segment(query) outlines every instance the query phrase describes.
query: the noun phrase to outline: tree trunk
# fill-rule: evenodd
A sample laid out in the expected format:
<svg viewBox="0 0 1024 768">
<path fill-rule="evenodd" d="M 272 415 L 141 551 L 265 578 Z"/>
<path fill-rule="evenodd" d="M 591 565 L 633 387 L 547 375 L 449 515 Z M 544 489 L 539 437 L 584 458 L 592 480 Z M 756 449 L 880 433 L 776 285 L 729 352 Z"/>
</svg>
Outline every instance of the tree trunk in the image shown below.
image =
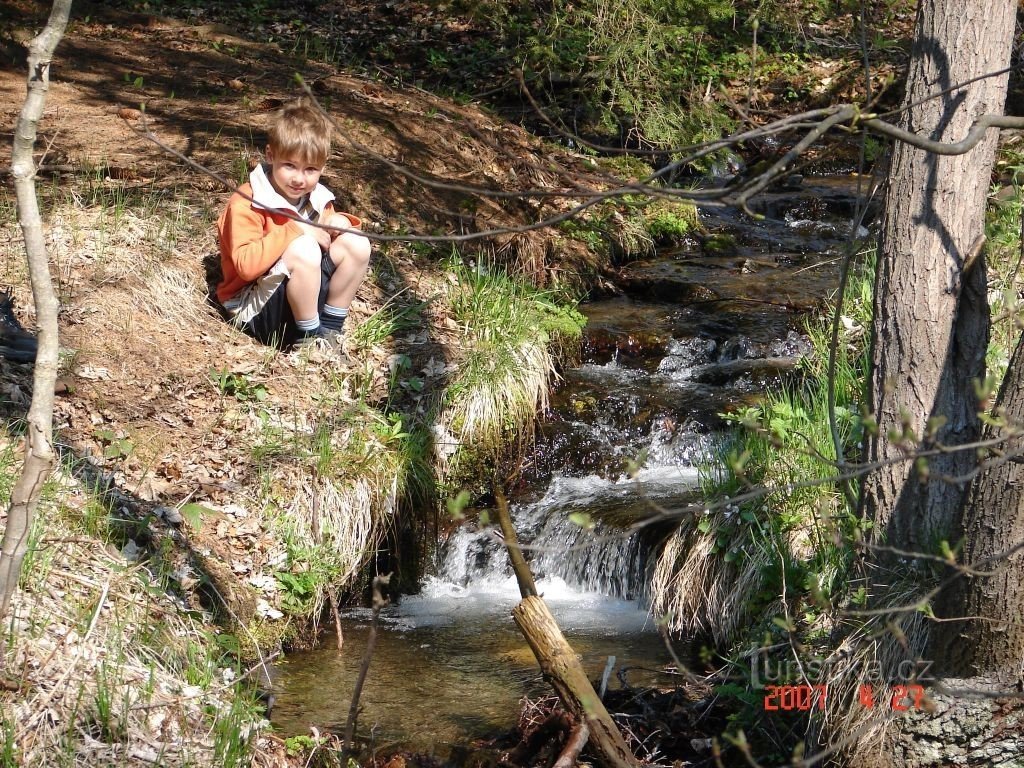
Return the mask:
<svg viewBox="0 0 1024 768">
<path fill-rule="evenodd" d="M 922 445 L 954 446 L 975 440 L 980 432 L 974 382 L 983 377 L 989 323 L 984 260 L 981 251 L 986 197 L 997 140 L 993 130 L 971 151 L 960 156 L 937 156 L 900 142 L 894 150 L 880 238 L 874 309 L 872 371 L 869 398 L 879 431 L 866 445 L 868 461 L 891 462 L 864 480 L 864 513 L 873 523 L 874 542 L 935 553 L 938 542 L 950 536 L 964 498 L 965 484 L 942 479 L 962 475 L 975 465 L 973 451 L 948 452 L 928 460 L 926 477 L 912 462 L 900 459 Z M 907 86 L 903 128 L 936 140 L 959 141 L 979 114 L 1003 112 L 1007 74 L 981 79 L 932 99 L 928 97 L 985 73 L 1005 68 L 1010 59 L 1016 4 L 1010 0 L 964 3 L 947 0 L 921 0 Z"/>
<path fill-rule="evenodd" d="M 18 218 L 24 237 L 36 313 L 39 342 L 34 371 L 33 394 L 28 414 L 25 458 L 21 476 L 13 489 L 0 550 L 0 619 L 5 617 L 18 580 L 40 494 L 55 461 L 52 443 L 52 415 L 58 356 L 57 314 L 59 304 L 51 281 L 41 218 L 35 191 L 35 169 L 32 153 L 48 90 L 50 60 L 67 24 L 72 0 L 55 0 L 46 27 L 29 44 L 28 67 L 28 93 L 15 127 L 12 154 L 12 172 L 15 182 Z"/>
<path fill-rule="evenodd" d="M 996 413 L 1005 418 L 1012 436 L 1000 450 L 1008 458 L 994 463 L 974 484 L 963 520 L 962 537 L 964 542 L 962 562 L 991 576 L 973 575 L 962 577 L 942 597 L 938 613 L 945 618 L 970 617 L 963 621 L 945 622 L 938 629 L 933 651 L 938 671 L 969 677 L 986 675 L 1014 688 L 1024 675 L 1024 552 L 1007 553 L 1024 541 L 1024 465 L 1020 460 L 1024 442 L 1021 428 L 1024 423 L 1024 338 L 1022 334 L 1009 365 L 996 406 Z M 988 428 L 985 436 L 996 436 L 1005 430 Z"/>
</svg>

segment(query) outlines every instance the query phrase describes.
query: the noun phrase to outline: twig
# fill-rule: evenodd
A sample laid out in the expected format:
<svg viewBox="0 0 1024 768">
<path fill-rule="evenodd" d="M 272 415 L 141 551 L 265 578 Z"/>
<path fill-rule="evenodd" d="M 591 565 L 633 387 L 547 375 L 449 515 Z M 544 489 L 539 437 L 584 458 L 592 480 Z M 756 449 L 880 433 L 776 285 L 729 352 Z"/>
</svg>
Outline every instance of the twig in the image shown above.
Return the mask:
<svg viewBox="0 0 1024 768">
<path fill-rule="evenodd" d="M 385 575 L 379 575 L 374 578 L 372 584 L 372 615 L 369 633 L 359 673 L 354 689 L 346 725 L 343 749 L 347 754 L 355 751 L 354 736 L 359 708 L 359 703 L 363 686 L 368 673 L 376 641 L 380 610 L 388 603 L 380 588 L 389 584 L 392 573 Z"/>
</svg>

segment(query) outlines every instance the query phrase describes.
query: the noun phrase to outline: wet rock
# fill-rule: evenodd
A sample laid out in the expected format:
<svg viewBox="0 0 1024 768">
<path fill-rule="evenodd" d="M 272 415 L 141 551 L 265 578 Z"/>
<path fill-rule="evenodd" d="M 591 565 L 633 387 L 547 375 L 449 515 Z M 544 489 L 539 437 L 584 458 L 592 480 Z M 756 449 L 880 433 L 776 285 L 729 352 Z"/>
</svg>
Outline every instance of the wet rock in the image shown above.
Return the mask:
<svg viewBox="0 0 1024 768">
<path fill-rule="evenodd" d="M 717 362 L 722 363 L 738 360 L 780 357 L 799 357 L 809 354 L 812 350 L 812 344 L 807 336 L 790 330 L 784 338 L 778 338 L 765 342 L 756 342 L 744 335 L 740 335 L 729 338 L 721 345 Z"/>
<path fill-rule="evenodd" d="M 718 358 L 718 362 L 723 363 L 737 360 L 763 357 L 763 345 L 757 344 L 745 336 L 737 336 L 726 340 L 721 346 Z"/>
<path fill-rule="evenodd" d="M 694 370 L 691 375 L 692 380 L 698 383 L 720 386 L 744 378 L 754 382 L 776 377 L 781 373 L 794 369 L 799 362 L 801 357 L 786 357 L 758 358 L 732 360 L 728 362 L 711 364 Z"/>
<path fill-rule="evenodd" d="M 658 261 L 638 262 L 622 272 L 620 282 L 628 293 L 681 304 L 718 300 L 719 294 L 707 285 L 699 270 L 692 265 L 680 262 Z"/>
<path fill-rule="evenodd" d="M 667 346 L 666 355 L 659 364 L 657 372 L 670 374 L 679 372 L 697 365 L 709 363 L 717 347 L 717 343 L 713 339 L 691 338 L 680 340 L 672 340 Z"/>
<path fill-rule="evenodd" d="M 774 357 L 781 357 L 804 356 L 810 354 L 812 350 L 812 345 L 810 340 L 807 336 L 790 330 L 785 339 L 779 339 L 770 343 L 768 349 L 768 355 Z"/>
</svg>

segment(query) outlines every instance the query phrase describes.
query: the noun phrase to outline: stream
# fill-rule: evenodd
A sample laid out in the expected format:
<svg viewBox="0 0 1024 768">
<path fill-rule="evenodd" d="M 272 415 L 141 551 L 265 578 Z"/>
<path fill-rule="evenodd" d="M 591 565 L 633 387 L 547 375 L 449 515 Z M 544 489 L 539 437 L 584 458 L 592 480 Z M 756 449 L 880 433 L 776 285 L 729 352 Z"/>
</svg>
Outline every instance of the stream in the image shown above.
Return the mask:
<svg viewBox="0 0 1024 768">
<path fill-rule="evenodd" d="M 668 528 L 654 525 L 632 533 L 622 528 L 658 510 L 670 514 L 699 499 L 698 468 L 723 434 L 722 413 L 754 399 L 811 347 L 794 328 L 796 314 L 827 297 L 837 284 L 838 264 L 858 198 L 856 177 L 806 177 L 795 187 L 760 195 L 750 207 L 766 217 L 757 221 L 733 211 L 700 211 L 709 239 L 621 267 L 622 295 L 581 305 L 588 319 L 582 364 L 566 372 L 552 394 L 550 411 L 539 428 L 537 447 L 524 469 L 525 487 L 513 500 L 513 517 L 546 601 L 591 678 L 597 679 L 614 656 L 610 687 L 672 684 L 670 656 L 647 610 L 648 566 Z M 462 528 L 449 538 L 421 593 L 383 610 L 375 654 L 361 698 L 360 733 L 371 733 L 374 745 L 445 754 L 455 745 L 514 727 L 523 697 L 549 694 L 530 650 L 509 615 L 520 594 L 503 550 L 491 535 Z M 342 733 L 369 628 L 369 610 L 344 613 L 345 653 L 338 654 L 330 637 L 328 647 L 291 655 L 278 666 L 272 722 L 281 735 L 308 733 L 310 726 Z M 593 520 L 593 531 L 580 527 L 579 520 Z"/>
</svg>

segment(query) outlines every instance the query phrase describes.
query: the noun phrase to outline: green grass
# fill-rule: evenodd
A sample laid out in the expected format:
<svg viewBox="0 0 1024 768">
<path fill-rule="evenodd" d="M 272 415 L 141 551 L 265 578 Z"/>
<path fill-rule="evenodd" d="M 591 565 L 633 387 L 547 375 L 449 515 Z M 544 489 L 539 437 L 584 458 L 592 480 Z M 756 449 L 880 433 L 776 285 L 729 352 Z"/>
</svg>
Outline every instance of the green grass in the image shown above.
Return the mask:
<svg viewBox="0 0 1024 768">
<path fill-rule="evenodd" d="M 1005 186 L 1005 192 L 998 184 L 993 187 L 986 216 L 986 233 L 987 239 L 985 256 L 988 269 L 990 302 L 993 321 L 986 359 L 987 376 L 995 389 L 1001 381 L 1020 333 L 1022 309 L 1018 298 L 1021 280 L 1020 259 L 1021 214 L 1024 207 L 1024 148 L 1017 143 L 1003 150 L 997 160 L 997 168 Z"/>
<path fill-rule="evenodd" d="M 512 439 L 529 429 L 538 410 L 544 405 L 559 354 L 570 354 L 581 337 L 584 319 L 571 302 L 553 292 L 545 292 L 512 277 L 499 267 L 483 262 L 469 264 L 456 260 L 451 263 L 452 278 L 445 298 L 452 318 L 459 330 L 463 356 L 445 392 L 437 422 L 441 432 L 449 436 L 452 452 L 444 473 L 451 478 L 473 475 L 480 461 L 492 461 L 502 455 Z"/>
</svg>

